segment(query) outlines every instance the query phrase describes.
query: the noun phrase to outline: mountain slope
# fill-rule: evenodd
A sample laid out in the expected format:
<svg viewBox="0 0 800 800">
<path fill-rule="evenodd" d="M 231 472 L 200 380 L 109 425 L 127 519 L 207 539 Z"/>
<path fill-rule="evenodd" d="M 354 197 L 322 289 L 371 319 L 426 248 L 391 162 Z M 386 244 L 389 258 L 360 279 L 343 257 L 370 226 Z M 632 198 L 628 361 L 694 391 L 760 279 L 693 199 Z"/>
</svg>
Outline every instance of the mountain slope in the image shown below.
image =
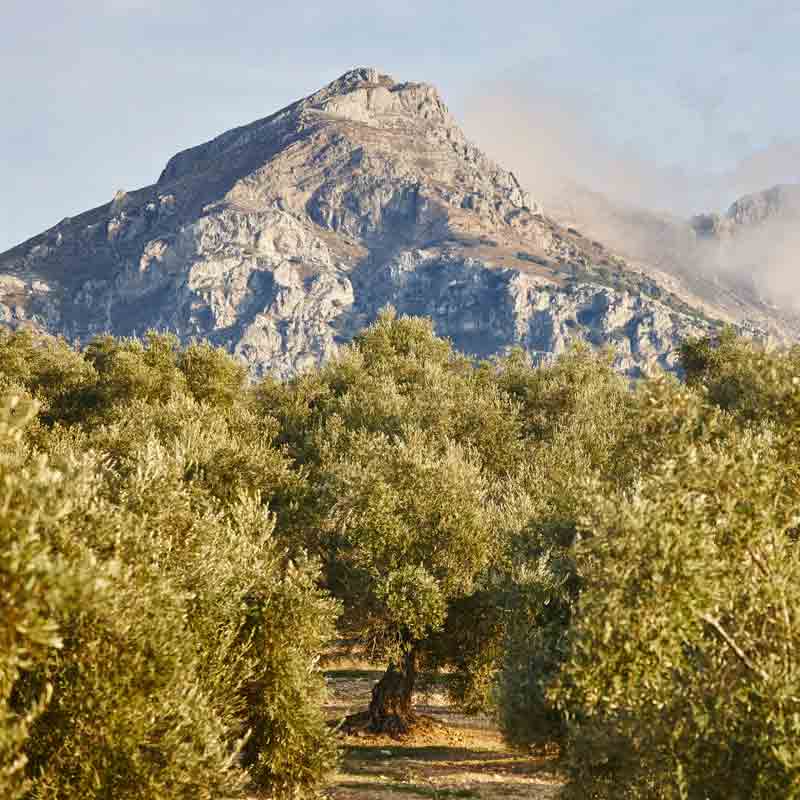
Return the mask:
<svg viewBox="0 0 800 800">
<path fill-rule="evenodd" d="M 760 335 L 768 334 L 780 341 L 796 340 L 800 334 L 800 275 L 795 255 L 800 252 L 800 185 L 782 185 L 738 198 L 724 214 L 712 213 L 698 215 L 689 220 L 665 213 L 625 206 L 579 184 L 571 184 L 548 196 L 547 209 L 565 224 L 576 225 L 616 250 L 635 268 L 639 269 L 676 293 L 690 305 Z"/>
<path fill-rule="evenodd" d="M 800 329 L 800 224 L 800 184 L 775 185 L 764 191 L 746 195 L 735 201 L 724 215 L 718 213 L 698 215 L 690 221 L 697 238 L 701 261 L 707 272 L 717 275 L 719 283 L 734 287 L 738 295 L 767 309 L 769 314 L 797 336 Z"/>
<path fill-rule="evenodd" d="M 173 156 L 154 185 L 118 195 L 108 204 L 67 220 L 0 256 L 0 320 L 13 327 L 28 323 L 84 341 L 103 330 L 126 336 L 152 327 L 173 330 L 183 339 L 202 336 L 227 347 L 247 361 L 253 373 L 287 375 L 328 357 L 390 302 L 401 312 L 427 315 L 461 350 L 485 357 L 519 344 L 538 356 L 560 352 L 573 337 L 617 347 L 617 367 L 633 376 L 657 363 L 672 369 L 676 344 L 682 337 L 712 329 L 715 323 L 670 290 L 573 228 L 564 228 L 544 214 L 511 173 L 499 167 L 466 140 L 433 86 L 398 82 L 372 69 L 355 69 L 314 94 L 274 114 Z"/>
</svg>

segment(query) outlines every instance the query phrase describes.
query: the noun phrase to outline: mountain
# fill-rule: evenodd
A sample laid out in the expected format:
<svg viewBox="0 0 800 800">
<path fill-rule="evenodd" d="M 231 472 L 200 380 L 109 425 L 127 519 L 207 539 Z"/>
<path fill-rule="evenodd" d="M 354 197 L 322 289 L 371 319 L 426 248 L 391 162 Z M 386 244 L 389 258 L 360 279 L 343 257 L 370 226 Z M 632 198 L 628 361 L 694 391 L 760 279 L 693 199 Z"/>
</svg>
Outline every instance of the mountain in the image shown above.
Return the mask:
<svg viewBox="0 0 800 800">
<path fill-rule="evenodd" d="M 698 235 L 706 237 L 729 235 L 735 235 L 748 228 L 774 222 L 783 222 L 795 224 L 800 220 L 800 184 L 779 184 L 764 191 L 745 195 L 732 204 L 725 215 L 715 213 L 698 215 L 692 218 L 691 223 Z"/>
<path fill-rule="evenodd" d="M 761 304 L 769 310 L 775 320 L 779 320 L 797 337 L 800 327 L 800 184 L 775 185 L 764 191 L 745 195 L 734 202 L 725 214 L 713 213 L 695 216 L 690 223 L 697 238 L 702 261 L 707 270 L 717 275 L 720 282 L 734 287 L 739 296 Z"/>
<path fill-rule="evenodd" d="M 101 331 L 128 336 L 152 328 L 172 330 L 183 340 L 204 337 L 233 351 L 248 363 L 253 374 L 289 375 L 329 357 L 391 302 L 400 312 L 426 315 L 462 351 L 484 357 L 521 345 L 539 359 L 563 350 L 573 338 L 616 347 L 616 367 L 633 377 L 656 365 L 675 369 L 677 343 L 686 336 L 712 331 L 727 312 L 711 303 L 699 303 L 681 281 L 643 268 L 612 252 L 598 240 L 553 220 L 523 189 L 515 177 L 469 143 L 432 85 L 399 82 L 373 69 L 354 69 L 314 94 L 256 122 L 235 129 L 171 157 L 155 185 L 117 194 L 109 203 L 62 222 L 0 256 L 0 321 L 11 327 L 31 325 L 84 342 Z"/>
<path fill-rule="evenodd" d="M 632 268 L 640 270 L 677 294 L 690 305 L 747 331 L 785 342 L 800 339 L 800 271 L 796 256 L 800 251 L 800 185 L 782 185 L 740 197 L 723 214 L 712 212 L 685 219 L 672 214 L 627 206 L 578 184 L 569 184 L 547 197 L 547 209 L 564 224 L 576 226 L 616 250 Z"/>
</svg>

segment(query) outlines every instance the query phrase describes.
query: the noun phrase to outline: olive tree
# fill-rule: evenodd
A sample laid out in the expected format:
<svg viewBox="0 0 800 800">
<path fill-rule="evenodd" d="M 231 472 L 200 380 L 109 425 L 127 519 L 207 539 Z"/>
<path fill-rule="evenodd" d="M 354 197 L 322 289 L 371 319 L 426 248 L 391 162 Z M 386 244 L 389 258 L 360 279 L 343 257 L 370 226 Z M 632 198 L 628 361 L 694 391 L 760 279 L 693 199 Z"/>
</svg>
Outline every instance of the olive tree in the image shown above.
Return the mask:
<svg viewBox="0 0 800 800">
<path fill-rule="evenodd" d="M 324 681 L 315 663 L 332 634 L 338 605 L 319 584 L 319 563 L 298 550 L 290 556 L 274 531 L 279 519 L 271 509 L 274 500 L 289 515 L 304 481 L 273 443 L 277 423 L 256 412 L 241 367 L 222 352 L 198 344 L 182 350 L 173 338 L 152 334 L 142 342 L 101 338 L 81 354 L 49 339 L 16 334 L 0 337 L 0 562 L 0 666 L 0 794 L 14 798 L 240 797 L 258 788 L 277 798 L 311 794 L 337 759 L 334 735 L 323 717 Z"/>
<path fill-rule="evenodd" d="M 519 469 L 525 455 L 516 404 L 498 384 L 496 366 L 475 364 L 453 350 L 449 342 L 435 336 L 430 321 L 396 316 L 390 308 L 332 363 L 284 384 L 266 380 L 257 390 L 261 412 L 278 420 L 278 438 L 307 477 L 308 493 L 301 507 L 304 544 L 322 557 L 330 590 L 346 604 L 342 631 L 353 634 L 386 657 L 389 669 L 374 691 L 370 712 L 374 729 L 398 732 L 409 727 L 414 680 L 421 667 L 454 666 L 459 676 L 484 669 L 478 653 L 496 639 L 496 624 L 485 625 L 486 638 L 452 635 L 479 605 L 494 613 L 480 598 L 486 596 L 488 573 L 500 557 L 501 524 L 499 518 L 508 477 Z"/>
<path fill-rule="evenodd" d="M 374 688 L 369 711 L 373 729 L 395 733 L 406 731 L 412 718 L 411 700 L 420 660 L 424 660 L 431 636 L 442 629 L 455 600 L 468 596 L 476 588 L 476 579 L 495 553 L 492 506 L 479 460 L 468 448 L 452 442 L 433 442 L 419 430 L 406 430 L 401 438 L 361 431 L 350 435 L 344 454 L 329 460 L 324 467 L 326 488 L 331 494 L 331 508 L 327 523 L 331 539 L 331 557 L 335 567 L 332 589 L 350 602 L 350 620 L 360 619 L 361 634 L 389 658 L 388 671 Z"/>
<path fill-rule="evenodd" d="M 612 370 L 610 356 L 577 345 L 548 366 L 534 369 L 516 352 L 503 362 L 498 378 L 502 388 L 518 401 L 525 434 L 525 464 L 507 488 L 509 521 L 501 589 L 494 598 L 503 608 L 504 622 L 497 697 L 500 724 L 506 738 L 513 744 L 525 746 L 548 743 L 563 735 L 563 713 L 547 698 L 547 690 L 568 656 L 570 627 L 582 580 L 574 554 L 580 519 L 589 501 L 587 486 L 593 480 L 605 480 L 613 485 L 624 484 L 630 472 L 618 454 L 630 437 L 631 400 L 627 383 Z"/>
<path fill-rule="evenodd" d="M 800 382 L 794 353 L 769 353 L 725 335 L 717 352 L 713 342 L 691 343 L 690 390 L 665 380 L 650 381 L 638 394 L 631 412 L 634 484 L 618 492 L 597 481 L 581 523 L 582 539 L 575 553 L 583 583 L 571 631 L 569 657 L 550 695 L 570 719 L 568 748 L 573 796 L 604 798 L 800 798 L 800 640 L 797 613 L 800 603 L 799 503 L 797 425 L 800 420 Z"/>
</svg>

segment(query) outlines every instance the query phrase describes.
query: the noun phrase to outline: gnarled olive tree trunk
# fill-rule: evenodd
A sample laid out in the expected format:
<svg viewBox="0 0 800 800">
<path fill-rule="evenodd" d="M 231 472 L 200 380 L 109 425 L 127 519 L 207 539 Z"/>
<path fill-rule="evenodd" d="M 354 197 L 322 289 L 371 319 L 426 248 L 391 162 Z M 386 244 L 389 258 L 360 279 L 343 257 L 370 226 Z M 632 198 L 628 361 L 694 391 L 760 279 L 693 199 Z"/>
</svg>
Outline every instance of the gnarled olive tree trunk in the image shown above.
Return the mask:
<svg viewBox="0 0 800 800">
<path fill-rule="evenodd" d="M 369 711 L 371 729 L 375 732 L 386 733 L 393 736 L 406 734 L 414 722 L 414 715 L 412 709 L 412 700 L 415 680 L 417 675 L 417 651 L 412 647 L 398 663 L 391 662 L 385 674 L 373 688 Z"/>
</svg>

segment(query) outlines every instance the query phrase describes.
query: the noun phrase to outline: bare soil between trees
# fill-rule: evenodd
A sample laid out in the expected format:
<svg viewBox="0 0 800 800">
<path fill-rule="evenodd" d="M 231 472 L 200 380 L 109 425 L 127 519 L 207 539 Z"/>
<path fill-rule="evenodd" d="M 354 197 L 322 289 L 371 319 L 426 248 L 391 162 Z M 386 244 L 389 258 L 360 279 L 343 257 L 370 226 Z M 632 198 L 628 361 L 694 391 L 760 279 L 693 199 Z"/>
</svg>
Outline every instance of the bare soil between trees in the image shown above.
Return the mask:
<svg viewBox="0 0 800 800">
<path fill-rule="evenodd" d="M 544 800 L 557 797 L 563 782 L 557 771 L 555 755 L 529 755 L 511 750 L 503 741 L 495 725 L 488 718 L 456 714 L 448 706 L 444 693 L 434 686 L 417 693 L 414 709 L 420 720 L 412 732 L 400 739 L 370 733 L 365 726 L 349 725 L 346 732 L 340 728 L 343 757 L 338 771 L 323 790 L 323 796 L 332 800 L 412 800 L 416 798 L 472 798 L 476 800 L 499 800 L 503 798 L 534 798 Z M 367 708 L 372 687 L 383 673 L 376 665 L 337 657 L 324 666 L 331 699 L 326 711 L 332 725 Z"/>
</svg>

